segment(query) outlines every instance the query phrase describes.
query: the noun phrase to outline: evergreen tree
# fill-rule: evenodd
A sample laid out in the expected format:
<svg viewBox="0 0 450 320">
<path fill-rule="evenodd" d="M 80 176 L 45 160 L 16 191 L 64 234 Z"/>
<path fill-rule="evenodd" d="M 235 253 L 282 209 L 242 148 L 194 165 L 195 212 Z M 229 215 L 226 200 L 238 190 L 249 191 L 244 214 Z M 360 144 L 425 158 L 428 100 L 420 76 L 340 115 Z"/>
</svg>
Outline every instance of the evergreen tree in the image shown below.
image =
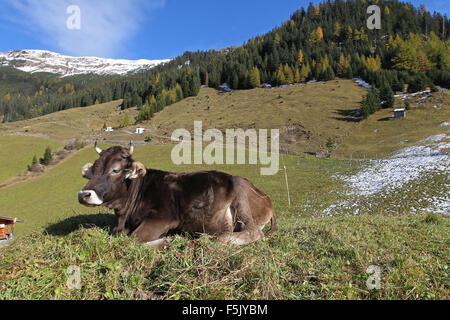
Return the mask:
<svg viewBox="0 0 450 320">
<path fill-rule="evenodd" d="M 41 164 L 48 166 L 53 159 L 52 154 L 50 147 L 47 147 L 44 153 L 44 155 L 42 159 L 41 160 Z"/>
<path fill-rule="evenodd" d="M 38 163 L 37 157 L 35 154 L 32 160 L 31 166 L 36 166 Z"/>
<path fill-rule="evenodd" d="M 257 67 L 254 67 L 249 75 L 249 79 L 248 84 L 250 88 L 256 88 L 260 86 L 260 75 L 259 71 Z"/>
<path fill-rule="evenodd" d="M 383 108 L 392 108 L 394 105 L 395 101 L 394 94 L 390 86 L 384 85 L 380 90 L 380 99 L 382 103 Z"/>
</svg>

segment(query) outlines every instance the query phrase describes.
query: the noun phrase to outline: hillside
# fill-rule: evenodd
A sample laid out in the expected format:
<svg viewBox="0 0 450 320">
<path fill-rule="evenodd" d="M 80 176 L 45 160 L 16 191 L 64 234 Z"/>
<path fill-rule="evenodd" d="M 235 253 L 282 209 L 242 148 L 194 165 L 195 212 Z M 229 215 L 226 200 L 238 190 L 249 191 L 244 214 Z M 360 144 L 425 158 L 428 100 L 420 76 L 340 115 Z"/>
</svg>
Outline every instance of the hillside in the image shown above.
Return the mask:
<svg viewBox="0 0 450 320">
<path fill-rule="evenodd" d="M 62 143 L 41 138 L 20 136 L 0 136 L 0 161 L 1 165 L 0 176 L 0 186 L 9 179 L 13 178 L 27 170 L 27 165 L 31 164 L 34 154 L 38 157 L 42 157 L 47 146 L 49 146 L 53 151 L 63 147 Z"/>
<path fill-rule="evenodd" d="M 417 8 L 407 3 L 379 0 L 377 4 L 381 10 L 382 31 L 367 29 L 367 3 L 363 0 L 349 1 L 329 1 L 297 10 L 281 25 L 264 34 L 251 39 L 241 46 L 205 51 L 187 52 L 166 63 L 157 65 L 149 70 L 126 76 L 100 76 L 87 75 L 48 79 L 48 75 L 37 72 L 31 77 L 19 75 L 24 84 L 5 88 L 0 83 L 0 117 L 5 121 L 14 121 L 31 118 L 65 109 L 123 99 L 125 108 L 146 106 L 149 111 L 141 115 L 141 120 L 148 120 L 153 113 L 176 101 L 197 95 L 201 83 L 216 89 L 225 82 L 233 89 L 253 89 L 264 83 L 275 85 L 304 83 L 310 80 L 332 80 L 336 77 L 351 79 L 357 75 L 379 89 L 386 87 L 395 87 L 394 91 L 402 91 L 406 86 L 413 91 L 423 90 L 427 86 L 438 85 L 444 87 L 450 87 L 450 58 L 448 44 L 450 22 L 446 16 L 439 13 L 429 13 L 425 6 Z M 175 88 L 179 84 L 184 92 L 175 99 L 167 99 L 167 93 Z M 1 81 L 8 81 L 9 73 L 0 68 Z M 100 62 L 95 68 L 103 71 L 105 62 Z M 32 71 L 48 71 L 44 65 Z"/>
<path fill-rule="evenodd" d="M 119 127 L 127 114 L 131 122 L 137 114 L 136 110 L 131 109 L 125 110 L 120 109 L 121 100 L 107 103 L 80 108 L 74 108 L 27 120 L 19 121 L 12 123 L 4 123 L 0 124 L 0 136 L 4 135 L 40 137 L 67 143 L 70 139 L 77 138 L 90 140 L 102 134 L 102 128 L 104 124 L 113 127 Z"/>
<path fill-rule="evenodd" d="M 410 109 L 405 120 L 377 121 L 393 110 L 382 110 L 363 121 L 348 114 L 359 107 L 359 101 L 366 90 L 347 80 L 341 80 L 271 89 L 258 89 L 223 93 L 204 87 L 198 95 L 167 107 L 148 122 L 138 124 L 149 128 L 144 136 L 132 134 L 135 125 L 106 134 L 101 128 L 104 122 L 119 124 L 124 115 L 137 115 L 137 109 L 120 110 L 120 101 L 83 108 L 76 108 L 37 118 L 0 126 L 0 139 L 10 143 L 4 154 L 20 147 L 15 140 L 50 142 L 45 137 L 61 142 L 74 137 L 99 138 L 103 149 L 115 141 L 126 145 L 131 137 L 141 144 L 145 136 L 152 136 L 152 142 L 137 146 L 134 157 L 148 167 L 179 172 L 215 169 L 246 177 L 271 197 L 278 216 L 278 231 L 269 239 L 240 249 L 215 242 L 205 236 L 197 240 L 185 235 L 173 237 L 169 247 L 158 252 L 140 245 L 128 237 L 112 237 L 107 232 L 116 223 L 113 214 L 104 208 L 85 208 L 78 203 L 77 194 L 87 181 L 81 177 L 80 168 L 98 157 L 91 145 L 79 151 L 40 176 L 0 189 L 0 215 L 17 216 L 27 221 L 16 228 L 16 239 L 12 246 L 0 250 L 0 298 L 97 299 L 409 299 L 448 299 L 446 263 L 449 257 L 445 246 L 449 227 L 448 170 L 450 164 L 446 154 L 426 154 L 416 167 L 407 157 L 373 161 L 349 158 L 348 150 L 376 150 L 380 140 L 359 138 L 371 132 L 362 130 L 375 124 L 380 133 L 394 141 L 379 151 L 407 153 L 403 148 L 422 144 L 431 150 L 445 142 L 448 122 L 448 102 L 439 103 L 438 93 L 434 93 L 424 107 Z M 282 155 L 280 165 L 285 165 L 289 184 L 291 207 L 288 203 L 284 169 L 273 176 L 260 176 L 259 165 L 173 165 L 170 159 L 171 145 L 152 145 L 168 141 L 160 136 L 170 134 L 172 128 L 184 127 L 190 130 L 194 119 L 203 119 L 205 128 L 213 126 L 223 129 L 228 126 L 249 128 L 293 126 L 298 123 L 310 131 L 310 144 L 300 138 L 283 142 L 290 148 L 302 153 L 322 146 L 333 131 L 335 139 L 346 138 L 331 159 Z M 82 288 L 70 291 L 65 284 L 68 265 L 78 265 L 82 270 Z M 366 286 L 368 265 L 379 265 L 382 271 L 382 288 L 370 292 Z M 400 143 L 406 128 L 412 137 L 410 141 Z"/>
<path fill-rule="evenodd" d="M 0 250 L 0 280 L 2 284 L 0 299 L 14 298 L 37 299 L 290 299 L 449 299 L 449 292 L 445 285 L 448 252 L 445 248 L 449 225 L 448 218 L 432 214 L 410 216 L 408 208 L 398 216 L 392 216 L 376 208 L 355 217 L 350 212 L 332 217 L 322 217 L 324 208 L 343 199 L 344 186 L 341 181 L 331 178 L 339 174 L 353 174 L 359 169 L 354 162 L 331 159 L 284 157 L 291 188 L 292 207 L 288 206 L 283 171 L 272 177 L 259 176 L 258 166 L 173 166 L 169 160 L 171 147 L 167 146 L 146 146 L 137 148 L 135 158 L 153 168 L 181 171 L 204 169 L 217 169 L 247 177 L 272 198 L 277 212 L 279 230 L 269 239 L 239 249 L 213 241 L 206 236 L 195 240 L 186 235 L 173 237 L 170 246 L 159 252 L 138 244 L 128 237 L 112 237 L 107 232 L 114 224 L 113 215 L 101 208 L 87 208 L 77 204 L 77 192 L 87 182 L 81 178 L 80 166 L 98 157 L 92 147 L 85 149 L 41 177 L 0 190 L 1 214 L 12 213 L 28 221 L 17 227 L 17 241 L 10 247 Z M 366 286 L 368 265 L 377 264 L 382 268 L 382 286 L 380 290 L 369 291 Z M 82 286 L 80 290 L 69 290 L 66 285 L 68 265 L 78 265 L 82 270 Z M 391 201 L 405 201 L 400 195 L 379 202 L 387 208 Z M 411 193 L 411 202 L 416 203 L 416 193 Z"/>
<path fill-rule="evenodd" d="M 409 97 L 405 100 L 397 97 L 395 103 L 394 108 L 404 108 L 405 101 L 409 101 L 411 106 L 411 110 L 406 110 L 406 119 L 398 119 L 394 120 L 390 119 L 393 115 L 393 108 L 382 109 L 372 115 L 367 119 L 362 121 L 333 153 L 333 156 L 351 158 L 382 158 L 389 155 L 402 148 L 415 146 L 419 142 L 431 136 L 450 133 L 449 126 L 444 124 L 450 122 L 450 93 L 447 90 L 423 96 Z"/>
<path fill-rule="evenodd" d="M 337 80 L 310 84 L 298 84 L 286 87 L 267 89 L 238 90 L 226 93 L 209 88 L 202 88 L 198 96 L 185 99 L 167 107 L 155 115 L 151 121 L 147 121 L 138 125 L 149 129 L 147 135 L 159 142 L 169 142 L 172 131 L 178 128 L 184 128 L 193 133 L 194 121 L 202 120 L 204 130 L 211 128 L 217 128 L 223 132 L 227 129 L 241 128 L 246 129 L 280 129 L 280 144 L 282 151 L 291 154 L 326 152 L 328 138 L 336 142 L 341 142 L 358 123 L 359 118 L 348 115 L 352 111 L 359 109 L 362 98 L 366 91 L 350 80 Z"/>
</svg>

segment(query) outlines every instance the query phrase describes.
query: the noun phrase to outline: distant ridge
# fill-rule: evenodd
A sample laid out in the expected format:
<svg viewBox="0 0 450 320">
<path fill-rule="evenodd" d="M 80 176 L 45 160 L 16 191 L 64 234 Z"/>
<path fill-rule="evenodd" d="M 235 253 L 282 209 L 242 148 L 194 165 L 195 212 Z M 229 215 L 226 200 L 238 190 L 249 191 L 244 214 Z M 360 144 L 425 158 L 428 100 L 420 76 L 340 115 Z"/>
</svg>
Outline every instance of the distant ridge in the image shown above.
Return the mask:
<svg viewBox="0 0 450 320">
<path fill-rule="evenodd" d="M 148 60 L 144 59 L 136 60 L 112 59 L 93 57 L 75 57 L 63 55 L 54 52 L 43 50 L 16 50 L 3 53 L 0 52 L 0 66 L 11 66 L 22 71 L 31 73 L 44 72 L 58 74 L 64 77 L 82 74 L 113 75 L 121 75 L 142 70 L 146 70 L 171 60 L 168 59 L 164 60 Z"/>
</svg>

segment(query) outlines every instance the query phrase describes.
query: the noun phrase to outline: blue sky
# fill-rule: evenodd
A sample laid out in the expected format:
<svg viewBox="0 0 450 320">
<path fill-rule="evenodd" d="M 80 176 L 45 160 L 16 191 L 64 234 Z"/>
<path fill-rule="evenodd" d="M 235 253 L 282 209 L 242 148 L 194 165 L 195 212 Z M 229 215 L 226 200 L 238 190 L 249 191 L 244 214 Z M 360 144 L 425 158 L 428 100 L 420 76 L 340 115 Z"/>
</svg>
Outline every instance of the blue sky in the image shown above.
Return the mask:
<svg viewBox="0 0 450 320">
<path fill-rule="evenodd" d="M 130 59 L 158 59 L 173 58 L 188 50 L 197 50 L 218 49 L 232 45 L 240 45 L 251 37 L 262 34 L 281 24 L 297 9 L 307 6 L 310 1 L 296 0 L 230 0 L 224 1 L 208 0 L 53 0 L 0 0 L 0 52 L 21 49 L 43 49 L 76 56 L 94 56 Z M 424 2 L 430 12 L 435 10 L 449 15 L 447 0 L 424 1 L 412 0 L 415 7 Z M 67 22 L 74 12 L 65 12 L 70 5 L 77 5 L 80 9 L 80 29 L 68 29 Z"/>
</svg>

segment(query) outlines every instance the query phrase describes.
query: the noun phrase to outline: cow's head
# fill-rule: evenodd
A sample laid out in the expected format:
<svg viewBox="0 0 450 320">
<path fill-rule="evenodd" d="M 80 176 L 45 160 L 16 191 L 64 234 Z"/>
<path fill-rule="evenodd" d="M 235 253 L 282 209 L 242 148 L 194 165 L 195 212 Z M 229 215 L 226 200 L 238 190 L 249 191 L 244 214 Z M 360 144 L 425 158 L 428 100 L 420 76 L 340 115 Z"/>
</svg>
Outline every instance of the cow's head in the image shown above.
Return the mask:
<svg viewBox="0 0 450 320">
<path fill-rule="evenodd" d="M 79 202 L 84 205 L 91 206 L 98 206 L 103 205 L 108 207 L 113 206 L 117 202 L 128 197 L 128 191 L 132 179 L 136 179 L 146 175 L 146 170 L 143 164 L 132 159 L 132 154 L 134 149 L 132 141 L 129 149 L 118 146 L 102 151 L 95 142 L 95 149 L 100 156 L 100 158 L 96 160 L 94 164 L 89 163 L 84 166 L 81 171 L 83 177 L 89 180 L 88 184 L 78 193 Z"/>
</svg>

